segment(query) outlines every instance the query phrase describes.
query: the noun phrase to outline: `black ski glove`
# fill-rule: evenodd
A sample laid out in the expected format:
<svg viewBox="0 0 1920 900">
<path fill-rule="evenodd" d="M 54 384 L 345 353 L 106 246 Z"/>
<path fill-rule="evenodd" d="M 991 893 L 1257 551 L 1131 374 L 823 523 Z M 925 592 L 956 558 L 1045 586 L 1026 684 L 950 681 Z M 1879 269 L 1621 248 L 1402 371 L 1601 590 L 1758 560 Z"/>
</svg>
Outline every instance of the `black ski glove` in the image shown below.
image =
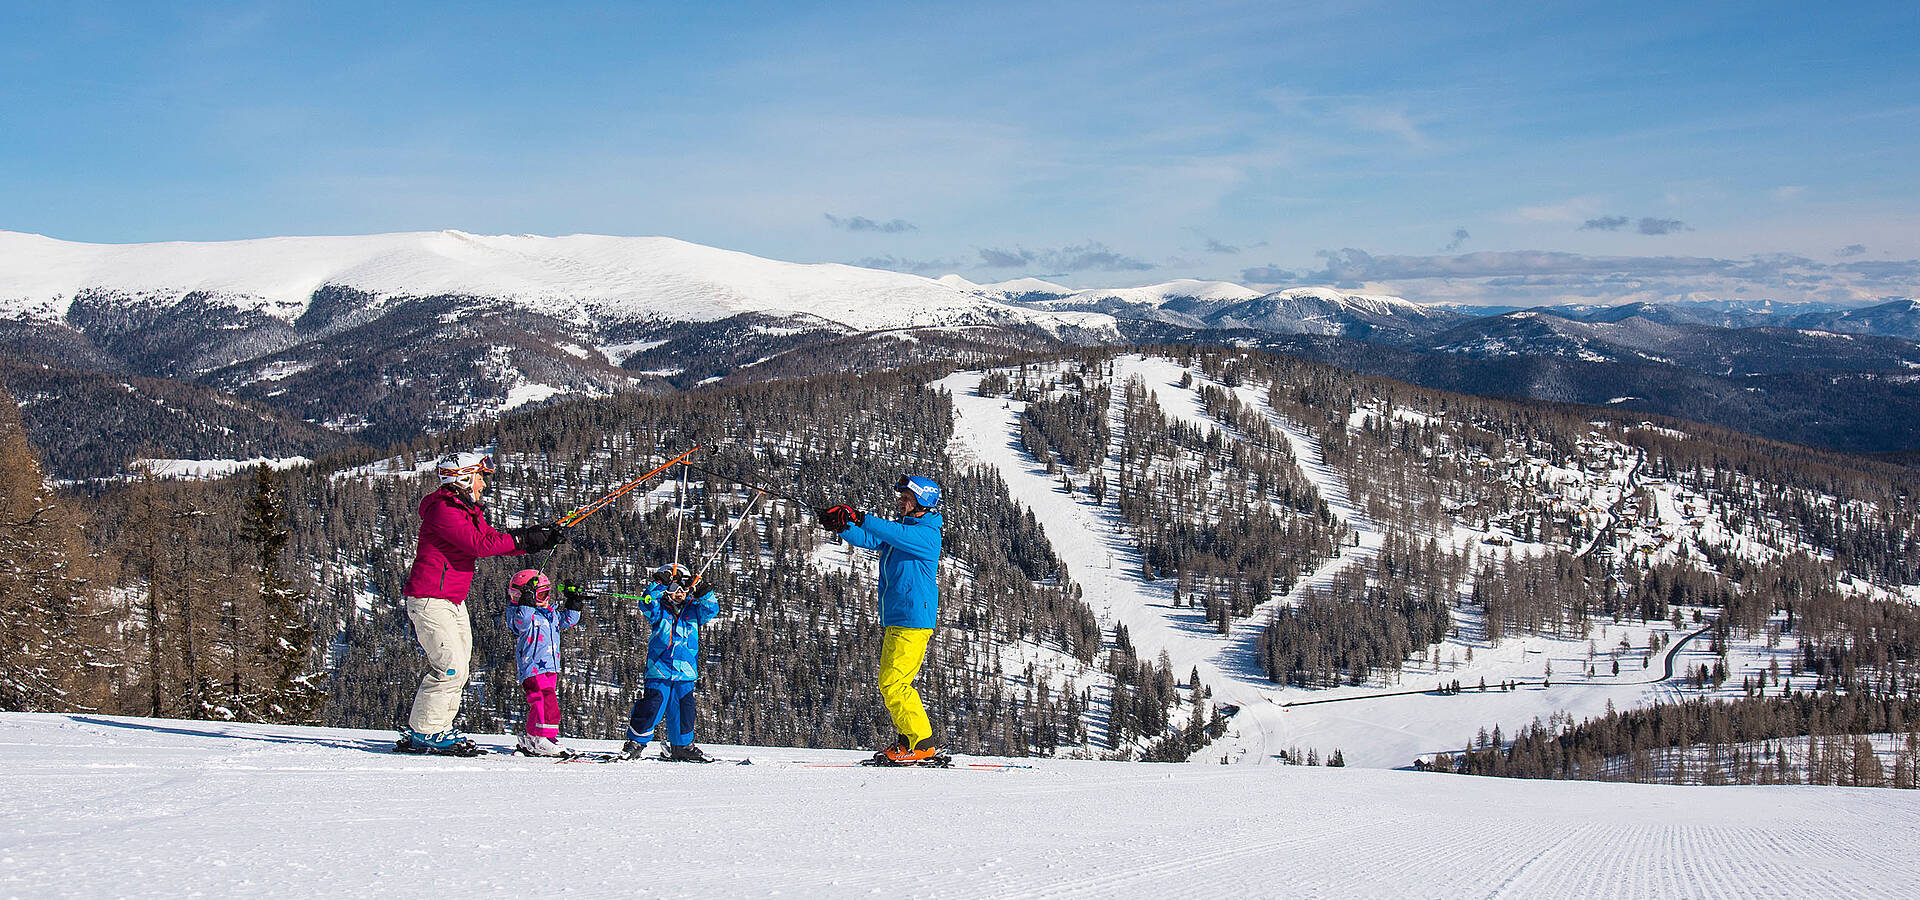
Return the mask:
<svg viewBox="0 0 1920 900">
<path fill-rule="evenodd" d="M 566 598 L 565 607 L 568 611 L 579 612 L 584 612 L 585 606 L 585 599 L 579 594 L 571 594 Z"/>
<path fill-rule="evenodd" d="M 841 504 L 828 508 L 815 510 L 820 526 L 836 535 L 845 532 L 851 525 L 863 521 L 864 515 L 848 505 Z"/>
<path fill-rule="evenodd" d="M 529 555 L 541 552 L 564 542 L 567 536 L 567 530 L 556 525 L 534 525 L 511 530 L 507 533 L 513 536 L 519 549 Z"/>
<path fill-rule="evenodd" d="M 506 532 L 514 539 L 516 547 L 523 553 L 529 555 L 540 552 L 544 547 L 544 537 L 539 526 L 526 526 L 519 528 L 510 529 Z"/>
</svg>

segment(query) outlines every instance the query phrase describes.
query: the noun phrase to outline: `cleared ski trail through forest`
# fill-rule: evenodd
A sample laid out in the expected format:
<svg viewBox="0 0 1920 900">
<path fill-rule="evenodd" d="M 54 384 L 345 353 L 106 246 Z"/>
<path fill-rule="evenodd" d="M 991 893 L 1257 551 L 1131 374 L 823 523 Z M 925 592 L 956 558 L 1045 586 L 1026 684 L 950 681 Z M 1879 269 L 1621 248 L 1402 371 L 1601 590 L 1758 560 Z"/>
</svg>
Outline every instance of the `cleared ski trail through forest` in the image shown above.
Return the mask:
<svg viewBox="0 0 1920 900">
<path fill-rule="evenodd" d="M 1515 729 L 1563 710 L 1580 718 L 1602 715 L 1609 705 L 1632 709 L 1673 693 L 1669 684 L 1630 673 L 1589 680 L 1566 678 L 1543 686 L 1538 661 L 1552 657 L 1556 644 L 1524 637 L 1481 650 L 1477 661 L 1380 683 L 1313 690 L 1274 684 L 1265 678 L 1257 641 L 1271 612 L 1379 553 L 1386 529 L 1355 505 L 1343 476 L 1326 465 L 1314 435 L 1270 408 L 1263 384 L 1231 388 L 1237 399 L 1259 411 L 1286 436 L 1297 466 L 1358 541 L 1302 578 L 1286 596 L 1276 596 L 1221 636 L 1198 609 L 1172 606 L 1173 579 L 1145 581 L 1137 547 L 1117 509 L 1094 505 L 1082 486 L 1071 496 L 1020 446 L 1019 425 L 1024 403 L 975 393 L 982 373 L 965 371 L 936 382 L 954 396 L 955 424 L 950 454 L 997 467 L 1014 497 L 1030 509 L 1103 625 L 1126 624 L 1139 655 L 1149 660 L 1164 649 L 1181 681 L 1194 668 L 1213 690 L 1213 702 L 1239 707 L 1225 736 L 1192 757 L 1195 762 L 1275 763 L 1281 750 L 1342 750 L 1349 765 L 1392 768 L 1409 766 L 1415 757 L 1466 745 L 1482 727 Z M 1168 419 L 1238 433 L 1206 415 L 1198 393 L 1208 378 L 1170 359 L 1128 355 L 1115 359 L 1110 420 L 1116 442 L 1121 434 L 1119 387 L 1138 375 Z M 1419 687 L 1456 677 L 1466 684 L 1514 680 L 1521 689 L 1440 695 Z M 1691 667 L 1704 660 L 1684 641 L 1665 649 L 1663 667 L 1683 656 Z M 1366 697 L 1368 702 L 1284 706 L 1286 702 Z M 1110 484 L 1118 480 L 1118 464 L 1109 451 L 1104 470 Z M 1576 654 L 1584 639 L 1558 648 Z M 1096 741 L 1104 736 L 1102 721 L 1093 720 Z M 1559 659 L 1570 672 L 1578 660 Z"/>
<path fill-rule="evenodd" d="M 808 762 L 850 763 L 860 752 L 711 746 L 716 756 L 753 758 L 753 766 L 632 763 L 570 766 L 506 755 L 511 736 L 474 735 L 492 753 L 472 760 L 392 755 L 393 732 L 7 712 L 0 715 L 0 896 L 43 897 L 700 897 L 1223 897 L 1912 897 L 1911 861 L 1920 851 L 1920 792 L 1807 786 L 1698 787 L 1497 779 L 1350 768 L 1210 766 L 1023 759 L 1024 769 L 927 771 L 809 767 Z M 615 742 L 569 740 L 583 749 L 612 750 Z"/>
<path fill-rule="evenodd" d="M 1089 605 L 1108 627 L 1124 623 L 1143 659 L 1166 650 L 1177 679 L 1196 669 L 1213 691 L 1214 703 L 1238 706 L 1227 735 L 1194 758 L 1257 763 L 1277 762 L 1277 754 L 1291 747 L 1291 728 L 1278 704 L 1278 693 L 1262 675 L 1257 646 L 1259 626 L 1271 611 L 1377 551 L 1383 541 L 1378 528 L 1352 505 L 1344 482 L 1321 461 L 1318 444 L 1303 431 L 1272 412 L 1261 395 L 1251 391 L 1239 395 L 1284 430 L 1301 469 L 1321 493 L 1332 511 L 1360 536 L 1362 543 L 1323 563 L 1288 595 L 1278 596 L 1257 608 L 1253 616 L 1236 620 L 1230 635 L 1220 635 L 1199 609 L 1172 606 L 1173 579 L 1146 581 L 1140 577 L 1143 562 L 1118 512 L 1109 506 L 1095 506 L 1084 493 L 1066 494 L 1055 479 L 1019 445 L 1019 419 L 1024 403 L 976 394 L 981 372 L 955 374 L 937 383 L 954 396 L 956 456 L 996 466 L 1016 497 L 1033 512 Z M 1119 387 L 1138 375 L 1169 418 L 1208 428 L 1225 428 L 1204 414 L 1196 389 L 1178 386 L 1187 369 L 1167 359 L 1124 356 L 1115 361 L 1115 401 L 1108 414 L 1117 441 L 1120 434 Z M 1109 451 L 1104 462 L 1109 483 L 1118 481 L 1117 463 Z"/>
</svg>

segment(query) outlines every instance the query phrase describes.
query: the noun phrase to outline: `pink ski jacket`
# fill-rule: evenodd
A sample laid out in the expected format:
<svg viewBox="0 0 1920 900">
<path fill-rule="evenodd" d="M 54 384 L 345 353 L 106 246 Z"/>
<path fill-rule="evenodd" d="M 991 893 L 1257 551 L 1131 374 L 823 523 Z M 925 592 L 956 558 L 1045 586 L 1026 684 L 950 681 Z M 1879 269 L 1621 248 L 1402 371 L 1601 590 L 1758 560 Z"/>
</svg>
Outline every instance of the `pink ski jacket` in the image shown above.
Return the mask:
<svg viewBox="0 0 1920 900">
<path fill-rule="evenodd" d="M 403 592 L 408 596 L 446 599 L 455 604 L 462 604 L 468 596 L 476 559 L 481 557 L 523 555 L 514 538 L 491 527 L 484 518 L 484 507 L 451 490 L 443 488 L 426 495 L 418 505 L 421 519 L 417 553 Z"/>
</svg>

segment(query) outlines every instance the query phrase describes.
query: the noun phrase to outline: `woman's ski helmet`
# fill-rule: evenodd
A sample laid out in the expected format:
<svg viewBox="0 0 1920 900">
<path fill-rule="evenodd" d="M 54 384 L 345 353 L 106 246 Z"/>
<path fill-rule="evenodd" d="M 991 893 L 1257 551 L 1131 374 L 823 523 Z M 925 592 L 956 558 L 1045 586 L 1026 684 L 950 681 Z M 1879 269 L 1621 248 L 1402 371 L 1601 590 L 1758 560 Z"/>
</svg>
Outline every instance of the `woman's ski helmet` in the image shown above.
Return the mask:
<svg viewBox="0 0 1920 900">
<path fill-rule="evenodd" d="M 525 569 L 516 573 L 511 579 L 509 589 L 509 598 L 511 602 L 527 605 L 537 605 L 537 600 L 550 598 L 552 587 L 552 581 L 537 569 Z"/>
<path fill-rule="evenodd" d="M 940 489 L 937 483 L 929 477 L 916 475 L 910 476 L 902 475 L 894 486 L 894 490 L 910 492 L 919 506 L 928 509 L 936 507 L 940 501 Z"/>
<path fill-rule="evenodd" d="M 462 452 L 449 455 L 438 464 L 437 471 L 441 485 L 457 484 L 465 488 L 471 488 L 473 474 L 493 474 L 495 470 L 492 455 L 475 452 Z"/>
</svg>

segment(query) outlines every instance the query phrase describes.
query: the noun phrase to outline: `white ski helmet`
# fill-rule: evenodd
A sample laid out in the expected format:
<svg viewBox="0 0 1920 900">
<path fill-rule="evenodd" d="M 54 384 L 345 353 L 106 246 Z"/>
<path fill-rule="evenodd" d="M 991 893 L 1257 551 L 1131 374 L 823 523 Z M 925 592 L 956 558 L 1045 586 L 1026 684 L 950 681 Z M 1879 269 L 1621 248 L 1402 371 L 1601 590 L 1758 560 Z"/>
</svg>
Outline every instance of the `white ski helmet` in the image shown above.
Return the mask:
<svg viewBox="0 0 1920 900">
<path fill-rule="evenodd" d="M 677 563 L 669 563 L 657 567 L 652 574 L 652 581 L 663 584 L 677 585 L 684 588 L 690 585 L 693 574 L 688 568 Z"/>
<path fill-rule="evenodd" d="M 495 469 L 492 455 L 475 452 L 461 452 L 448 455 L 437 465 L 437 473 L 441 485 L 457 484 L 465 488 L 471 488 L 473 474 L 482 474 L 491 475 Z"/>
</svg>

